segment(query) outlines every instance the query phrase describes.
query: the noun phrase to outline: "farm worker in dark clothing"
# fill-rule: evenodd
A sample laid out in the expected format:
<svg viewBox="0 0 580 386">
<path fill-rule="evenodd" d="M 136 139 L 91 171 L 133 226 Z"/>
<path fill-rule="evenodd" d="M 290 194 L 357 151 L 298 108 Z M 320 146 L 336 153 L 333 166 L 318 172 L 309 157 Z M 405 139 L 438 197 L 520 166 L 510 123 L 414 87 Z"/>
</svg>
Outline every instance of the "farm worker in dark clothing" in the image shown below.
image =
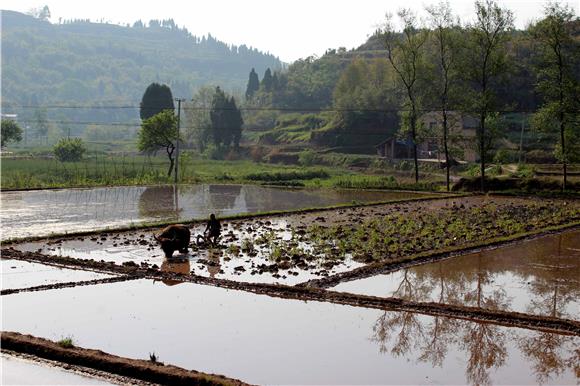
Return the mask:
<svg viewBox="0 0 580 386">
<path fill-rule="evenodd" d="M 211 214 L 205 230 L 204 233 L 206 236 L 209 232 L 209 234 L 207 238 L 214 246 L 218 244 L 218 239 L 221 233 L 221 224 L 216 218 L 214 214 Z"/>
</svg>

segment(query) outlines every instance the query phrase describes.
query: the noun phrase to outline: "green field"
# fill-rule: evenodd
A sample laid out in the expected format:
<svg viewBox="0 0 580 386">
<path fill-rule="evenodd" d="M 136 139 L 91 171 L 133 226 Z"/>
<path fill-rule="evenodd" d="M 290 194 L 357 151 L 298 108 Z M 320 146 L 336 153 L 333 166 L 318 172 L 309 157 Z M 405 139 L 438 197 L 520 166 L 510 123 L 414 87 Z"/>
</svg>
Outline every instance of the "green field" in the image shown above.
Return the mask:
<svg viewBox="0 0 580 386">
<path fill-rule="evenodd" d="M 427 180 L 416 185 L 404 176 L 393 177 L 382 174 L 366 174 L 361 171 L 354 171 L 345 166 L 305 166 L 259 163 L 247 160 L 239 160 L 233 161 L 196 158 L 186 155 L 180 159 L 179 183 L 242 183 L 302 187 L 350 188 L 367 189 L 396 189 L 400 188 L 424 190 L 438 190 L 442 185 L 442 181 Z M 31 157 L 3 158 L 1 162 L 1 189 L 22 189 L 130 185 L 140 185 L 174 183 L 174 176 L 167 177 L 168 161 L 163 157 L 104 155 L 97 154 L 86 158 L 80 162 L 61 162 L 49 157 Z"/>
</svg>

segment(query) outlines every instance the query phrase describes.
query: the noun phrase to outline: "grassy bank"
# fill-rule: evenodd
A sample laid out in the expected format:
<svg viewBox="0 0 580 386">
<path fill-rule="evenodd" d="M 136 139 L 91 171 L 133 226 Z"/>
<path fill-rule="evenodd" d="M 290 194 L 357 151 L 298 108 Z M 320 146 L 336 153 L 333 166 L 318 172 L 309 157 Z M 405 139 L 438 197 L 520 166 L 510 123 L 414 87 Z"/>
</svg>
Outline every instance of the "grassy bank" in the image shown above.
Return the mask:
<svg viewBox="0 0 580 386">
<path fill-rule="evenodd" d="M 148 185 L 174 183 L 174 176 L 167 177 L 167 160 L 163 157 L 108 155 L 100 155 L 96 154 L 79 162 L 62 163 L 52 158 L 30 157 L 4 158 L 1 163 L 2 189 L 30 189 L 130 185 Z M 401 177 L 366 175 L 361 171 L 353 171 L 343 166 L 301 166 L 258 163 L 247 160 L 213 160 L 185 157 L 180 162 L 179 183 L 247 183 L 252 184 L 320 188 L 391 189 L 438 190 L 442 188 L 441 182 L 432 181 L 414 184 Z"/>
</svg>

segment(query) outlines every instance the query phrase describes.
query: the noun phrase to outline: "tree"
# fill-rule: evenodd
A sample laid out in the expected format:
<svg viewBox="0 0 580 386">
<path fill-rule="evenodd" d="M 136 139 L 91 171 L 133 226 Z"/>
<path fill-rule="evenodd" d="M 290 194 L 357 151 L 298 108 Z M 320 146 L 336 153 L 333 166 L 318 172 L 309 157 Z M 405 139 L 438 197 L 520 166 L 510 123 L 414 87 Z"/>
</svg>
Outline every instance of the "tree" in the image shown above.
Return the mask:
<svg viewBox="0 0 580 386">
<path fill-rule="evenodd" d="M 80 138 L 62 138 L 59 142 L 55 144 L 53 148 L 53 152 L 55 156 L 59 161 L 64 162 L 73 162 L 80 161 L 86 151 L 86 148 L 83 142 Z"/>
<path fill-rule="evenodd" d="M 23 131 L 21 127 L 14 121 L 10 119 L 3 119 L 1 122 L 1 136 L 0 147 L 4 147 L 7 143 L 12 142 L 18 142 L 22 140 L 22 135 Z"/>
<path fill-rule="evenodd" d="M 33 124 L 37 132 L 40 142 L 44 138 L 46 139 L 46 143 L 48 143 L 48 132 L 50 127 L 49 123 L 47 119 L 47 113 L 46 109 L 36 109 L 34 113 Z"/>
<path fill-rule="evenodd" d="M 143 121 L 138 136 L 138 150 L 144 152 L 153 152 L 159 149 L 165 149 L 170 162 L 168 173 L 168 177 L 171 176 L 175 162 L 174 157 L 174 153 L 178 137 L 177 118 L 172 110 L 167 109 Z"/>
<path fill-rule="evenodd" d="M 457 56 L 457 47 L 454 40 L 454 30 L 457 26 L 453 18 L 451 8 L 448 2 L 441 2 L 436 6 L 432 6 L 426 7 L 430 17 L 430 23 L 433 30 L 433 35 L 434 45 L 437 53 L 435 57 L 437 61 L 433 90 L 436 95 L 436 104 L 441 115 L 441 124 L 445 157 L 446 173 L 446 183 L 447 191 L 450 191 L 450 162 L 448 138 L 449 138 L 449 114 L 450 95 L 453 85 L 457 80 L 456 62 Z"/>
<path fill-rule="evenodd" d="M 240 143 L 243 121 L 241 111 L 237 108 L 235 100 L 233 96 L 229 99 L 229 107 L 230 109 L 228 113 L 229 117 L 228 122 L 229 126 L 229 130 L 231 133 L 232 139 L 234 146 L 234 148 L 237 152 L 239 149 L 239 141 Z"/>
<path fill-rule="evenodd" d="M 476 15 L 476 21 L 467 27 L 467 44 L 463 71 L 473 88 L 471 98 L 468 109 L 476 113 L 479 119 L 479 124 L 477 130 L 478 151 L 480 158 L 481 191 L 485 191 L 485 164 L 488 152 L 486 134 L 486 120 L 494 109 L 496 92 L 491 81 L 506 72 L 506 52 L 505 45 L 509 37 L 508 33 L 513 27 L 514 18 L 512 12 L 501 7 L 493 0 L 475 1 Z"/>
<path fill-rule="evenodd" d="M 234 97 L 229 97 L 217 86 L 212 101 L 210 113 L 210 117 L 214 142 L 217 147 L 226 146 L 230 146 L 233 141 L 236 151 L 239 147 L 239 141 L 241 137 L 241 132 L 243 121 L 240 110 L 237 108 Z"/>
<path fill-rule="evenodd" d="M 266 92 L 270 92 L 272 89 L 273 79 L 272 74 L 270 68 L 267 68 L 266 70 L 263 78 L 261 84 L 262 89 L 266 91 Z"/>
<path fill-rule="evenodd" d="M 165 110 L 174 110 L 174 103 L 172 94 L 170 89 L 167 85 L 163 85 L 156 83 L 151 83 L 147 88 L 143 95 L 140 105 L 140 116 L 142 121 L 152 117 Z"/>
<path fill-rule="evenodd" d="M 204 152 L 206 147 L 212 136 L 212 126 L 210 116 L 210 112 L 208 108 L 211 104 L 213 99 L 214 91 L 213 87 L 206 86 L 197 90 L 191 101 L 191 108 L 185 108 L 186 130 L 186 137 L 188 142 L 196 146 L 200 152 Z"/>
<path fill-rule="evenodd" d="M 555 3 L 548 3 L 544 10 L 545 17 L 529 29 L 538 46 L 539 59 L 537 88 L 544 99 L 543 105 L 534 115 L 533 121 L 535 126 L 542 130 L 560 133 L 556 154 L 562 164 L 563 172 L 563 189 L 567 189 L 567 165 L 570 161 L 571 151 L 570 143 L 580 136 L 580 121 L 578 117 L 578 112 L 580 108 L 578 73 L 574 74 L 574 66 L 580 57 L 580 43 L 573 38 L 572 25 L 574 21 L 574 14 L 568 6 Z"/>
<path fill-rule="evenodd" d="M 419 177 L 417 147 L 417 125 L 419 102 L 419 92 L 418 87 L 419 67 L 421 64 L 423 53 L 422 49 L 428 35 L 418 30 L 416 16 L 411 10 L 405 9 L 401 9 L 397 13 L 403 25 L 402 36 L 395 32 L 390 15 L 387 15 L 387 20 L 385 30 L 385 43 L 388 59 L 402 84 L 406 95 L 406 105 L 409 109 L 408 116 L 408 128 L 412 142 L 415 171 L 415 181 L 418 182 Z"/>
<path fill-rule="evenodd" d="M 260 84 L 258 76 L 253 67 L 250 73 L 245 96 L 246 96 L 246 99 L 251 99 L 253 96 L 259 89 Z"/>
</svg>

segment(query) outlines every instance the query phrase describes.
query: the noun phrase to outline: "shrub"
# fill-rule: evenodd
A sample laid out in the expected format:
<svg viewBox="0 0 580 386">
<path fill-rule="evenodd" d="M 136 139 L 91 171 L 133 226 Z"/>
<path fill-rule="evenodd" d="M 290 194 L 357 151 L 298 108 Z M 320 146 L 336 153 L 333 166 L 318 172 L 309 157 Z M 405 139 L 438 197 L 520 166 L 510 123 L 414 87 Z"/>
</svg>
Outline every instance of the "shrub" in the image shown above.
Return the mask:
<svg viewBox="0 0 580 386">
<path fill-rule="evenodd" d="M 250 156 L 254 162 L 262 162 L 264 157 L 265 156 L 267 151 L 266 148 L 260 145 L 256 145 L 252 147 L 250 152 Z"/>
<path fill-rule="evenodd" d="M 73 162 L 80 161 L 86 151 L 86 148 L 83 142 L 80 138 L 62 138 L 58 143 L 54 145 L 53 150 L 54 155 L 59 161 L 64 162 Z"/>
<path fill-rule="evenodd" d="M 300 165 L 305 166 L 310 166 L 314 164 L 316 160 L 316 156 L 315 152 L 310 149 L 308 149 L 299 153 L 299 161 Z"/>
</svg>

